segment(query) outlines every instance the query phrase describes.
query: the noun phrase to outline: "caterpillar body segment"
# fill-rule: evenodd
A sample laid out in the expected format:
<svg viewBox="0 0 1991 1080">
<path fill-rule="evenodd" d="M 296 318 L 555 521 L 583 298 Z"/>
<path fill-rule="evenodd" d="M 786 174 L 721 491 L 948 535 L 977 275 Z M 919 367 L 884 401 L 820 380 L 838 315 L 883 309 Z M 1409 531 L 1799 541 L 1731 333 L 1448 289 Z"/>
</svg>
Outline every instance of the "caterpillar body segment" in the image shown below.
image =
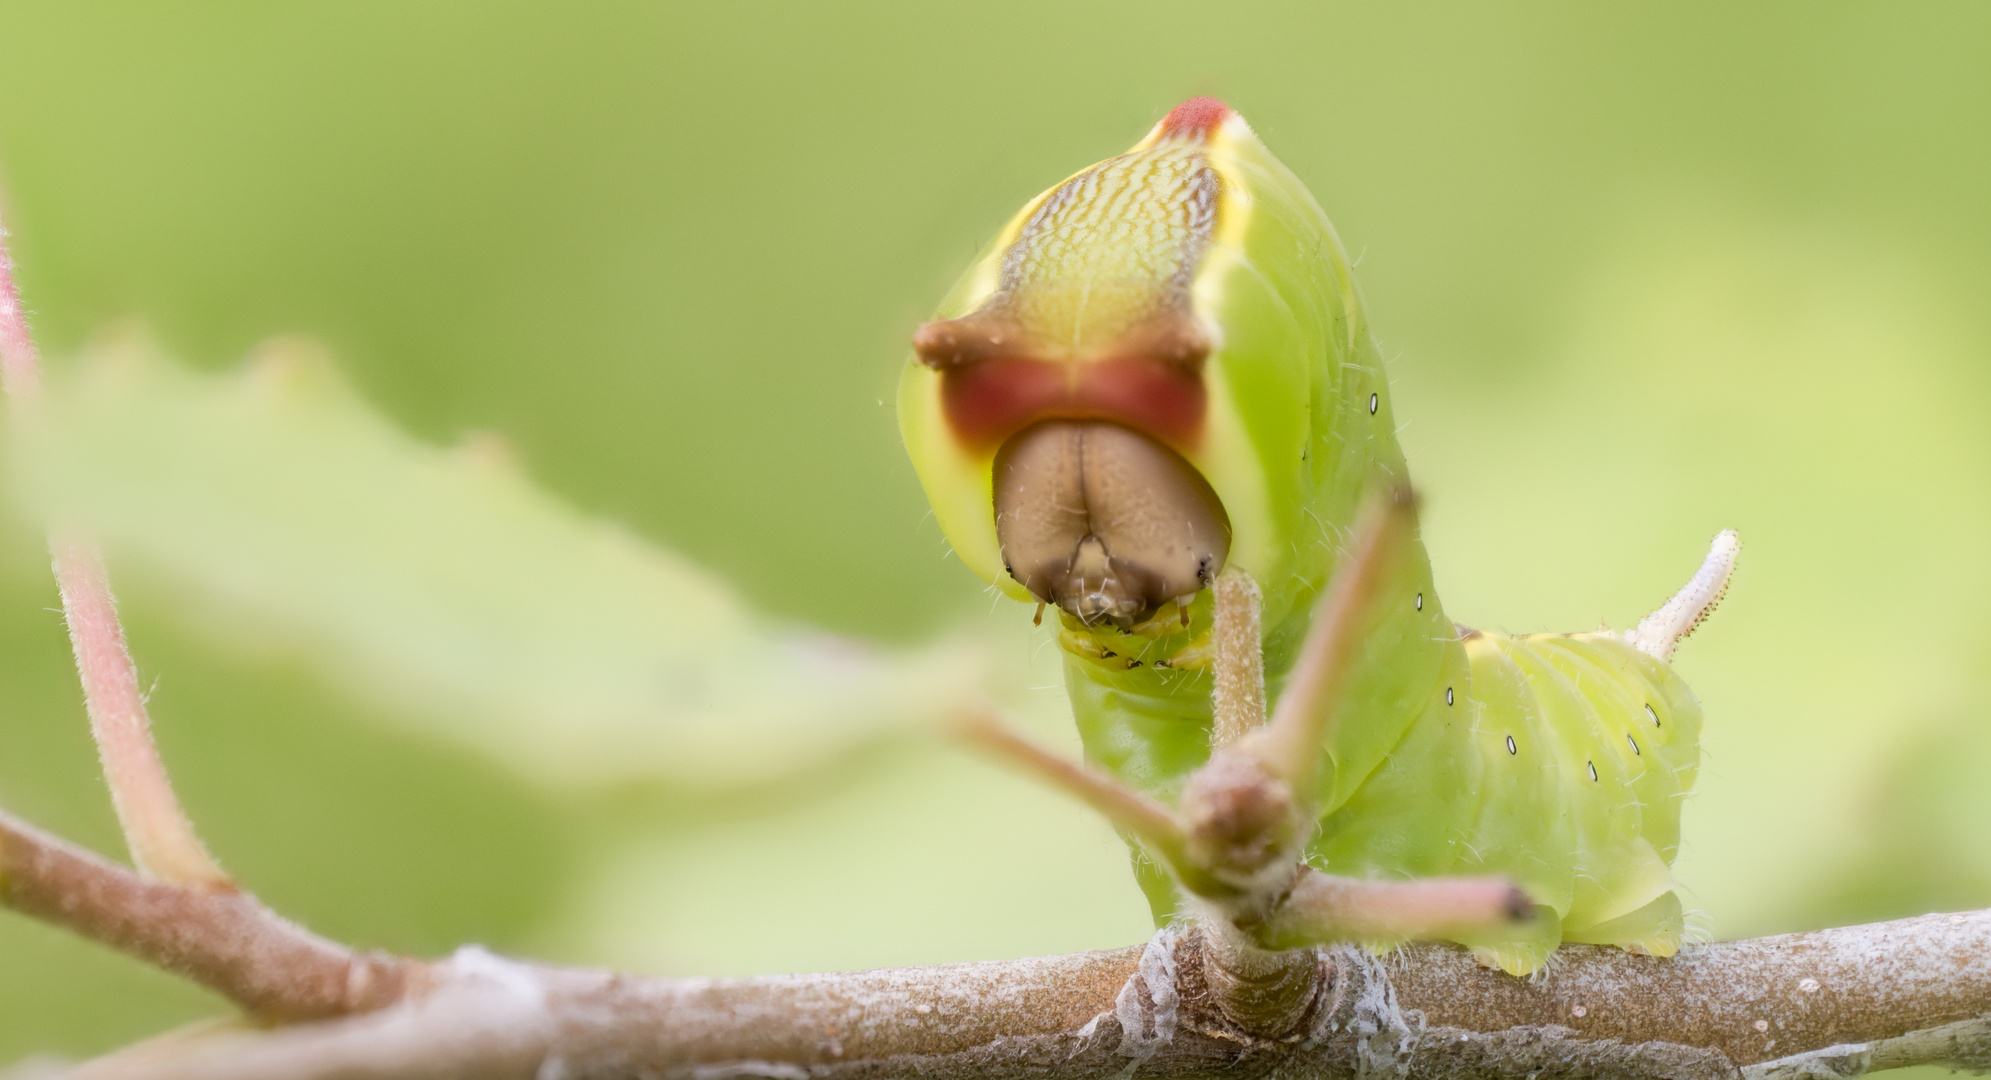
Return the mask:
<svg viewBox="0 0 1991 1080">
<path fill-rule="evenodd" d="M 1558 939 L 1620 945 L 1656 955 L 1671 955 L 1682 941 L 1681 911 L 1668 868 L 1678 850 L 1679 803 L 1696 777 L 1701 716 L 1699 705 L 1672 669 L 1612 634 L 1509 636 L 1469 631 L 1456 646 L 1467 668 L 1452 689 L 1456 717 L 1425 711 L 1385 763 L 1363 781 L 1353 799 L 1324 817 L 1313 849 L 1335 872 L 1373 876 L 1499 873 L 1515 879 L 1552 918 L 1560 934 L 1473 943 L 1488 961 L 1521 975 L 1538 968 Z"/>
<path fill-rule="evenodd" d="M 1233 111 L 1206 98 L 1183 104 L 1128 152 L 1081 171 L 1028 203 L 978 258 L 917 337 L 899 389 L 901 430 L 939 522 L 964 563 L 1012 597 L 1059 611 L 1066 683 L 1088 757 L 1133 787 L 1171 804 L 1212 751 L 1211 584 L 1230 567 L 1259 587 L 1266 699 L 1276 704 L 1367 493 L 1407 477 L 1382 368 L 1343 249 L 1315 200 Z M 1533 922 L 1458 936 L 1485 960 L 1520 975 L 1539 969 L 1560 940 L 1592 941 L 1668 955 L 1683 933 L 1668 867 L 1678 848 L 1678 811 L 1698 765 L 1699 706 L 1663 659 L 1720 595 L 1733 561 L 1732 535 L 1675 601 L 1634 633 L 1511 636 L 1460 630 L 1444 615 L 1421 540 L 1389 563 L 1322 746 L 1310 860 L 1332 873 L 1372 879 L 1491 873 L 1519 883 L 1541 911 Z M 1181 906 L 1172 881 L 1136 850 L 1136 873 L 1159 922 Z"/>
</svg>

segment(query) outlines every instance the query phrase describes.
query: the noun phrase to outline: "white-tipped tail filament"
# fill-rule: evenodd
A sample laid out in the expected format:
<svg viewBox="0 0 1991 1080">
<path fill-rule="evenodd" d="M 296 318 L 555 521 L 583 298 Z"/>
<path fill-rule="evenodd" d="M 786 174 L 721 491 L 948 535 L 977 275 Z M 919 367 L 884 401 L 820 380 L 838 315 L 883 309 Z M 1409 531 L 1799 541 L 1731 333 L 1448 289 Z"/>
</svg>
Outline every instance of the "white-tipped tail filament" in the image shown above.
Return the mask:
<svg viewBox="0 0 1991 1080">
<path fill-rule="evenodd" d="M 1714 538 L 1707 556 L 1698 571 L 1673 597 L 1626 634 L 1626 640 L 1641 651 L 1662 661 L 1670 661 L 1679 641 L 1685 638 L 1711 614 L 1725 593 L 1734 570 L 1740 547 L 1738 532 L 1725 529 Z"/>
</svg>

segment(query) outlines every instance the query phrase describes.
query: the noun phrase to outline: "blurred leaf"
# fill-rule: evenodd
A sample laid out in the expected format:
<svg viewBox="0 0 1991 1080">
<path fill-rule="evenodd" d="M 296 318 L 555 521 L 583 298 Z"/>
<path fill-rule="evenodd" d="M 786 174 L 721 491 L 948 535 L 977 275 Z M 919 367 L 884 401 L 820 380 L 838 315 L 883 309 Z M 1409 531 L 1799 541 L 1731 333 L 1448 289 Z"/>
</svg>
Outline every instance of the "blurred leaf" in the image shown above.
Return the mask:
<svg viewBox="0 0 1991 1080">
<path fill-rule="evenodd" d="M 289 645 L 357 695 L 424 729 L 490 753 L 532 778 L 555 785 L 608 784 L 654 778 L 706 789 L 779 777 L 941 712 L 978 688 L 979 651 L 959 644 L 900 654 L 756 617 L 730 588 L 682 558 L 562 504 L 528 481 L 495 436 L 474 437 L 452 452 L 423 444 L 394 429 L 351 392 L 321 349 L 294 339 L 267 344 L 238 374 L 199 376 L 159 357 L 150 345 L 128 334 L 86 353 L 75 377 L 52 387 L 50 406 L 20 433 L 20 490 L 33 512 L 87 522 L 117 558 L 161 574 L 213 628 L 254 646 Z"/>
</svg>

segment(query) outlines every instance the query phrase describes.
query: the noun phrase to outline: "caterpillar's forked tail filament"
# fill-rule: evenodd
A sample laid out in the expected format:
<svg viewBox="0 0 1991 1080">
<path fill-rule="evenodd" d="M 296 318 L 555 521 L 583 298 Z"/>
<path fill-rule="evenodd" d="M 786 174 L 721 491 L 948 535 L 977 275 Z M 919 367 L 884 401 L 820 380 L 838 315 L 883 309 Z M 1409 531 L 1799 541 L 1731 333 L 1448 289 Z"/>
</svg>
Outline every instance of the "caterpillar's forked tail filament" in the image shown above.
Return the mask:
<svg viewBox="0 0 1991 1080">
<path fill-rule="evenodd" d="M 1698 571 L 1673 597 L 1626 634 L 1626 640 L 1641 651 L 1662 661 L 1670 661 L 1679 641 L 1685 638 L 1711 614 L 1726 592 L 1739 554 L 1739 534 L 1733 529 L 1721 531 L 1714 539 L 1707 556 Z"/>
</svg>

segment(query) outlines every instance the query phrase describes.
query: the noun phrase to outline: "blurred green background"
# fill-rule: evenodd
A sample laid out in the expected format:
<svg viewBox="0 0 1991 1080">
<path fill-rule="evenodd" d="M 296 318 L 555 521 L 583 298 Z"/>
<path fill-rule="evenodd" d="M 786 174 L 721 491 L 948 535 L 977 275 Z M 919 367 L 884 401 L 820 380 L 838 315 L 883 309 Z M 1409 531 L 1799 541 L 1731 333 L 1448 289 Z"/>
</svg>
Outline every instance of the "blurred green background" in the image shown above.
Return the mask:
<svg viewBox="0 0 1991 1080">
<path fill-rule="evenodd" d="M 136 314 L 179 356 L 218 371 L 278 331 L 326 340 L 365 399 L 415 435 L 439 444 L 494 430 L 552 493 L 714 568 L 770 614 L 894 644 L 1028 619 L 948 558 L 897 441 L 889 398 L 908 333 L 986 236 L 1036 190 L 1129 144 L 1181 97 L 1213 92 L 1238 107 L 1319 196 L 1352 252 L 1388 357 L 1442 592 L 1456 619 L 1518 631 L 1629 624 L 1686 578 L 1717 528 L 1741 529 L 1745 561 L 1726 605 L 1679 659 L 1707 708 L 1706 768 L 1686 818 L 1685 897 L 1724 938 L 1991 903 L 1991 631 L 1991 197 L 1991 6 L 1950 4 L 1016 4 L 998 5 L 0 4 L 0 204 L 45 350 L 60 358 L 109 321 Z M 1128 944 L 1148 930 L 1116 840 L 1077 808 L 942 747 L 895 744 L 819 776 L 707 798 L 654 783 L 556 789 L 424 734 L 323 679 L 306 657 L 246 653 L 180 615 L 167 590 L 134 571 L 118 577 L 165 753 L 220 859 L 278 908 L 335 937 L 427 954 L 469 941 L 562 961 L 714 974 L 947 961 Z M 118 853 L 35 531 L 14 524 L 0 541 L 0 803 L 69 837 Z M 218 1000 L 49 929 L 0 916 L 0 1059 L 89 1053 L 222 1010 Z M 1040 731 L 1061 732 L 1044 640 L 993 631 L 1022 677 Z"/>
</svg>

